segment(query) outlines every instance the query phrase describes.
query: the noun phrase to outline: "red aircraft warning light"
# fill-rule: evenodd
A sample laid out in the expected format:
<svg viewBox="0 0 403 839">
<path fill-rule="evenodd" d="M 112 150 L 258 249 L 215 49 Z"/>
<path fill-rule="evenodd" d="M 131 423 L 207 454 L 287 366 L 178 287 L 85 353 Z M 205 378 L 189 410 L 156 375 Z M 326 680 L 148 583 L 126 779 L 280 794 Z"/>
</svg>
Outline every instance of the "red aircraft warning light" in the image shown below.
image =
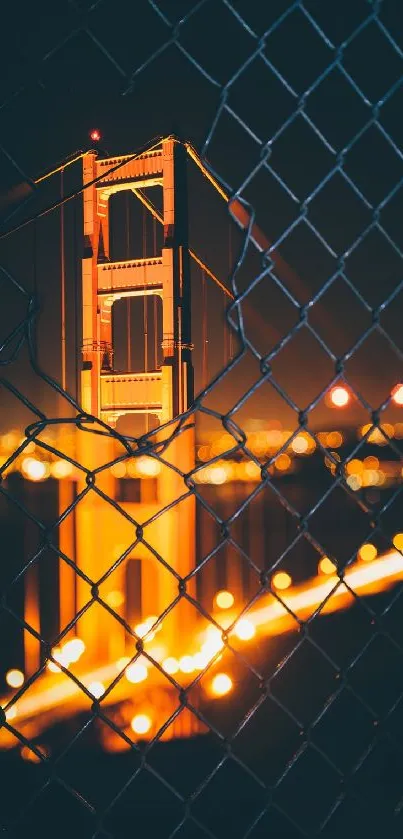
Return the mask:
<svg viewBox="0 0 403 839">
<path fill-rule="evenodd" d="M 398 383 L 393 389 L 391 395 L 393 402 L 398 406 L 403 406 L 403 385 L 402 383 Z"/>
<path fill-rule="evenodd" d="M 351 396 L 349 391 L 346 387 L 342 386 L 336 386 L 331 389 L 329 396 L 329 400 L 332 407 L 341 408 L 345 408 L 349 404 Z"/>
<path fill-rule="evenodd" d="M 90 139 L 94 142 L 99 142 L 101 139 L 101 134 L 99 130 L 97 129 L 92 129 L 90 132 Z"/>
</svg>

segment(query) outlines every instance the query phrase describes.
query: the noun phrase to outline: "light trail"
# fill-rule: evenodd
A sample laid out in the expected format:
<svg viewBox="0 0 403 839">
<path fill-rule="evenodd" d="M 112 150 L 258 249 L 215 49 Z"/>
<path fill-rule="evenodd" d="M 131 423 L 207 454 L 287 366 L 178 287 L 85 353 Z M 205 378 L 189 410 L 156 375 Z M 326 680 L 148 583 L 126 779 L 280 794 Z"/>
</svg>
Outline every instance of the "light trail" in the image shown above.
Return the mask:
<svg viewBox="0 0 403 839">
<path fill-rule="evenodd" d="M 250 622 L 258 631 L 240 641 L 238 636 L 237 644 L 253 643 L 254 638 L 284 633 L 297 628 L 296 618 L 302 620 L 309 618 L 318 608 L 323 615 L 347 608 L 353 604 L 355 599 L 351 591 L 357 594 L 375 594 L 386 590 L 403 577 L 403 556 L 397 551 L 393 551 L 369 563 L 356 565 L 345 572 L 343 581 L 336 576 L 331 576 L 325 580 L 320 579 L 298 587 L 281 596 L 282 602 L 276 600 L 268 605 L 253 608 L 243 616 L 242 621 Z M 77 684 L 63 673 L 56 675 L 40 677 L 36 683 L 10 707 L 9 723 L 13 726 L 26 723 L 32 724 L 36 735 L 55 720 L 65 718 L 78 711 L 87 709 L 92 701 Z M 108 684 L 118 674 L 118 665 L 114 662 L 89 672 L 77 673 L 77 678 L 88 687 L 92 683 Z M 133 696 L 135 688 L 123 677 L 104 700 L 103 705 L 113 704 Z M 0 735 L 0 748 L 9 748 L 15 746 L 15 737 L 4 728 Z M 150 665 L 147 684 L 163 683 L 165 676 Z M 213 643 L 204 665 L 213 658 L 219 649 L 224 648 L 224 644 L 217 645 Z M 230 633 L 232 643 L 237 636 L 237 623 Z M 236 618 L 226 612 L 225 625 Z M 178 673 L 175 677 L 180 681 L 188 676 Z M 224 627 L 221 614 L 215 618 Z M 1 705 L 6 706 L 8 700 L 3 700 Z"/>
</svg>

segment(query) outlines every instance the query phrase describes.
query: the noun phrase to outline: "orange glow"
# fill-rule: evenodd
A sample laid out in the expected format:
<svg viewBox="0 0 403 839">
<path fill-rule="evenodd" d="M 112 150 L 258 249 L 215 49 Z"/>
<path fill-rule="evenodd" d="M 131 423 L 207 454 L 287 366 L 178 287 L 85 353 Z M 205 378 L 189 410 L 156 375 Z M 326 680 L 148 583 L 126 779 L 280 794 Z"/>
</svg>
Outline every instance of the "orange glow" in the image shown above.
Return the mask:
<svg viewBox="0 0 403 839">
<path fill-rule="evenodd" d="M 403 406 L 403 384 L 399 382 L 394 388 L 391 395 L 394 403 L 399 406 Z"/>
<path fill-rule="evenodd" d="M 26 478 L 32 481 L 38 482 L 44 480 L 49 474 L 50 470 L 48 464 L 44 463 L 44 462 L 32 457 L 27 457 L 23 459 L 21 466 L 21 470 Z"/>
<path fill-rule="evenodd" d="M 65 460 L 60 459 L 51 464 L 50 469 L 51 476 L 57 479 L 61 479 L 66 478 L 72 475 L 73 471 L 73 465 L 69 462 Z"/>
<path fill-rule="evenodd" d="M 227 609 L 232 607 L 234 603 L 234 597 L 232 593 L 226 590 L 222 590 L 217 593 L 215 599 L 216 606 L 222 609 Z"/>
<path fill-rule="evenodd" d="M 285 590 L 290 586 L 292 582 L 292 578 L 288 573 L 284 572 L 277 572 L 272 579 L 272 583 L 275 588 L 281 590 Z"/>
<path fill-rule="evenodd" d="M 92 129 L 90 132 L 90 139 L 94 142 L 99 142 L 101 139 L 101 134 L 99 130 L 97 129 Z"/>
<path fill-rule="evenodd" d="M 319 563 L 318 569 L 322 574 L 329 575 L 334 575 L 337 571 L 337 567 L 327 556 L 323 556 Z"/>
<path fill-rule="evenodd" d="M 132 718 L 130 725 L 134 733 L 141 735 L 141 734 L 145 734 L 151 729 L 152 722 L 149 716 L 145 714 L 138 714 Z"/>
<path fill-rule="evenodd" d="M 333 406 L 339 408 L 343 408 L 347 406 L 350 400 L 350 394 L 346 387 L 342 386 L 335 386 L 330 392 L 330 401 Z"/>
<path fill-rule="evenodd" d="M 233 687 L 233 683 L 230 677 L 225 673 L 220 673 L 215 675 L 211 683 L 211 687 L 213 694 L 219 697 L 223 696 L 229 693 Z"/>
<path fill-rule="evenodd" d="M 10 669 L 6 674 L 5 680 L 8 685 L 13 688 L 18 688 L 22 686 L 24 682 L 24 674 L 20 670 L 16 669 Z"/>
<path fill-rule="evenodd" d="M 291 447 L 295 453 L 300 454 L 305 453 L 309 447 L 309 443 L 307 439 L 302 434 L 298 434 L 291 443 Z"/>
<path fill-rule="evenodd" d="M 125 672 L 126 679 L 131 683 L 135 684 L 144 681 L 147 677 L 148 673 L 147 668 L 141 661 L 137 661 L 132 664 L 128 666 Z"/>
<path fill-rule="evenodd" d="M 190 673 L 194 671 L 195 667 L 193 657 L 189 655 L 184 655 L 179 661 L 179 669 L 184 673 Z"/>
<path fill-rule="evenodd" d="M 332 448 L 337 448 L 341 446 L 343 442 L 343 436 L 340 432 L 336 431 L 331 431 L 326 436 L 326 445 Z"/>
<path fill-rule="evenodd" d="M 358 552 L 358 556 L 360 560 L 367 562 L 371 561 L 376 558 L 377 554 L 377 549 L 373 544 L 369 543 L 364 543 L 361 547 Z"/>
<path fill-rule="evenodd" d="M 241 640 L 245 641 L 249 640 L 253 638 L 255 634 L 255 628 L 251 620 L 245 618 L 241 618 L 236 624 L 234 628 L 234 632 L 237 637 Z"/>
<path fill-rule="evenodd" d="M 394 537 L 393 538 L 393 544 L 396 549 L 403 552 L 403 533 L 396 533 Z"/>
<path fill-rule="evenodd" d="M 103 683 L 99 681 L 93 681 L 88 685 L 88 689 L 91 694 L 96 698 L 100 698 L 104 693 L 105 691 L 105 687 Z"/>
<path fill-rule="evenodd" d="M 162 663 L 162 667 L 165 672 L 171 675 L 173 675 L 178 672 L 179 668 L 179 664 L 176 658 L 172 657 L 167 657 Z"/>
<path fill-rule="evenodd" d="M 291 459 L 288 454 L 283 453 L 276 459 L 275 464 L 275 466 L 277 470 L 282 471 L 286 471 L 290 468 L 291 464 Z"/>
</svg>

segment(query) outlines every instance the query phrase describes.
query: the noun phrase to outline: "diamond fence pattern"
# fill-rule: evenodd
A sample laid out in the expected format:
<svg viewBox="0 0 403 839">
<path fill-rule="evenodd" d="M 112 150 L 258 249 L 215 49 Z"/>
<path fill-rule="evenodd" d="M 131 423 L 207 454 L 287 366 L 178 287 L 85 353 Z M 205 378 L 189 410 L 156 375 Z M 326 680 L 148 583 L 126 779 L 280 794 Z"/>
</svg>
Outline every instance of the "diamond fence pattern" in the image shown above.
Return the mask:
<svg viewBox="0 0 403 839">
<path fill-rule="evenodd" d="M 398 113 L 402 92 L 403 27 L 398 1 L 332 2 L 278 0 L 269 4 L 225 0 L 119 3 L 68 1 L 56 5 L 39 2 L 23 15 L 16 5 L 2 56 L 0 162 L 6 192 L 19 180 L 18 203 L 3 202 L 1 275 L 5 316 L 0 354 L 7 427 L 10 397 L 31 420 L 2 466 L 0 492 L 15 530 L 35 530 L 35 549 L 14 545 L 19 570 L 2 576 L 3 646 L 8 646 L 12 632 L 37 639 L 42 665 L 5 701 L 0 720 L 14 747 L 2 753 L 4 779 L 1 821 L 3 833 L 22 836 L 33 830 L 45 835 L 194 837 L 341 836 L 341 831 L 401 835 L 403 801 L 401 584 L 375 599 L 358 594 L 348 577 L 362 542 L 378 540 L 381 551 L 389 551 L 401 517 L 401 485 L 373 494 L 353 484 L 350 467 L 376 435 L 391 462 L 402 462 L 399 436 L 386 421 L 393 407 L 391 388 L 403 377 L 399 306 L 403 291 L 401 214 L 403 139 Z M 39 348 L 48 285 L 38 294 L 36 224 L 56 220 L 61 197 L 31 176 L 72 151 L 84 125 L 102 115 L 111 143 L 124 152 L 134 133 L 138 150 L 154 134 L 175 131 L 195 143 L 207 168 L 229 194 L 228 215 L 240 200 L 251 219 L 235 240 L 227 282 L 233 296 L 224 316 L 237 349 L 200 390 L 189 413 L 164 427 L 164 441 L 152 431 L 134 439 L 84 414 L 71 386 L 65 393 Z M 250 588 L 236 619 L 246 618 L 268 593 L 285 607 L 292 630 L 246 653 L 225 630 L 213 656 L 186 685 L 146 648 L 142 638 L 103 595 L 102 586 L 140 543 L 177 581 L 177 595 L 156 618 L 155 631 L 184 598 L 206 625 L 222 631 L 198 589 L 195 597 L 148 539 L 149 522 L 132 521 L 134 536 L 97 580 L 88 578 L 58 543 L 59 525 L 93 492 L 121 516 L 124 510 L 99 487 L 99 478 L 112 465 L 134 463 L 146 454 L 182 478 L 182 493 L 172 505 L 194 495 L 199 516 L 213 522 L 214 536 L 208 549 L 198 548 L 196 579 L 226 548 L 242 566 Z M 124 708 L 111 714 L 107 697 L 123 683 L 126 661 L 100 696 L 54 656 L 54 649 L 95 605 L 134 642 L 130 665 L 146 660 L 176 698 L 160 727 L 146 742 L 128 729 Z M 37 631 L 21 608 L 21 588 L 33 572 L 45 586 L 59 558 L 92 590 L 87 605 L 57 633 Z M 45 746 L 33 727 L 13 725 L 13 708 L 26 698 L 51 661 L 87 701 L 86 708 Z M 57 513 L 40 483 L 23 499 L 8 477 L 11 467 L 34 443 L 45 457 L 61 458 L 84 476 L 87 486 Z M 272 584 L 273 571 L 292 567 L 301 544 L 317 558 L 329 554 L 337 569 L 337 578 L 308 616 L 299 617 Z M 345 384 L 354 399 L 357 422 L 366 427 L 360 437 L 340 453 L 316 431 L 315 417 L 331 387 Z M 169 447 L 187 425 L 203 418 L 227 434 L 228 448 L 203 460 L 189 475 L 170 464 Z M 311 440 L 323 472 L 314 494 L 306 484 L 302 507 L 286 483 L 273 479 L 274 467 L 302 432 Z M 227 458 L 250 463 L 258 474 L 252 490 L 235 499 L 230 513 L 223 513 L 199 479 L 201 471 Z M 272 399 L 294 418 L 292 431 L 272 453 L 257 454 L 244 427 L 254 397 L 262 398 L 270 421 Z M 286 522 L 286 541 L 271 550 L 269 563 L 261 564 L 241 530 L 246 516 L 267 498 Z M 75 460 L 51 431 L 114 435 L 117 460 L 93 469 Z M 199 688 L 218 663 L 234 673 L 237 697 L 215 707 L 200 700 Z M 205 734 L 200 738 L 159 743 L 186 711 Z M 330 625 L 323 615 L 332 596 L 343 584 L 356 604 Z M 119 757 L 97 751 L 93 742 L 113 736 L 128 748 Z M 267 317 L 267 330 L 260 341 L 249 314 L 254 307 Z M 242 389 L 221 408 L 215 401 L 236 377 Z M 274 545 L 273 526 L 262 506 L 260 524 L 250 517 L 248 527 L 266 530 Z M 71 180 L 65 206 L 80 208 L 82 188 Z M 272 238 L 267 249 L 257 242 L 254 221 L 263 224 Z M 63 413 L 43 409 L 53 391 L 63 397 Z M 327 540 L 330 519 L 341 533 L 340 551 Z M 33 256 L 21 264 L 18 253 L 29 243 Z M 79 208 L 69 221 L 77 243 Z"/>
</svg>

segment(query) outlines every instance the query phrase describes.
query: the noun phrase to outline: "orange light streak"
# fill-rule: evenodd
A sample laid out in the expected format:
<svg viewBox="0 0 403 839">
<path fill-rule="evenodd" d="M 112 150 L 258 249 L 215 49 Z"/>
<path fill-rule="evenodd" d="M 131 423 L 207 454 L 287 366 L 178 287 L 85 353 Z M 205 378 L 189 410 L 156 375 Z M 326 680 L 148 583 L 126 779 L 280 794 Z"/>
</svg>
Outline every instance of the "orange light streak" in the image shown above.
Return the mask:
<svg viewBox="0 0 403 839">
<path fill-rule="evenodd" d="M 252 609 L 247 613 L 247 620 L 263 635 L 280 634 L 296 627 L 296 620 L 286 607 L 300 619 L 308 617 L 326 601 L 320 612 L 326 614 L 346 608 L 354 603 L 354 598 L 344 583 L 335 576 L 330 576 L 323 581 L 322 577 L 308 584 L 296 588 L 281 597 L 282 602 L 275 601 L 266 606 Z M 77 710 L 88 707 L 91 700 L 74 681 L 66 677 L 59 683 L 60 676 L 46 676 L 46 687 L 39 682 L 20 697 L 15 705 L 9 707 L 14 712 L 7 717 L 16 726 L 35 717 L 35 728 L 44 729 L 49 722 L 46 718 L 47 711 L 60 717 L 69 715 L 72 709 Z M 364 565 L 356 565 L 344 574 L 345 583 L 356 593 L 373 594 L 381 592 L 403 577 L 403 556 L 397 551 L 393 551 L 380 558 Z M 107 684 L 116 676 L 116 661 L 105 666 L 79 676 L 81 682 L 87 686 L 95 682 Z M 111 698 L 105 696 L 104 705 L 127 698 L 127 680 L 121 680 L 119 688 L 113 690 Z M 3 729 L 1 747 L 6 748 L 15 744 L 14 738 Z M 155 668 L 150 668 L 150 681 L 160 681 L 163 677 Z M 219 638 L 219 646 L 207 655 L 204 667 L 223 643 Z M 252 635 L 240 642 L 253 644 Z M 230 635 L 236 635 L 236 626 Z M 217 638 L 221 633 L 216 628 Z M 1 705 L 6 706 L 4 698 Z M 51 678 L 53 683 L 48 686 Z"/>
</svg>

